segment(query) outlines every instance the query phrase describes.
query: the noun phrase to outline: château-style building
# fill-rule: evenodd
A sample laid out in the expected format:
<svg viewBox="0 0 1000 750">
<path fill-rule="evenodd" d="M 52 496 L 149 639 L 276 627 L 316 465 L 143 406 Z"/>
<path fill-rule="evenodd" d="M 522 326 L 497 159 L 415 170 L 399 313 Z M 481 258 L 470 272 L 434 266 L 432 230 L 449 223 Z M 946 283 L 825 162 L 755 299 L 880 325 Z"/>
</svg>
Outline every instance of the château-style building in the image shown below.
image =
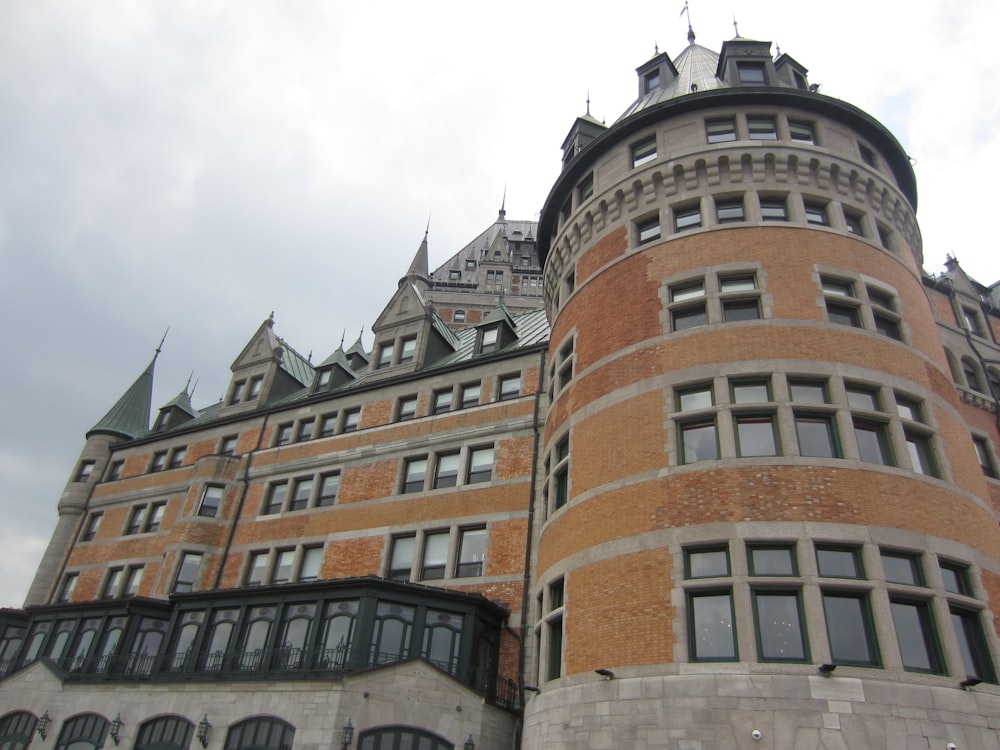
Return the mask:
<svg viewBox="0 0 1000 750">
<path fill-rule="evenodd" d="M 907 152 L 883 125 L 849 103 L 820 94 L 800 62 L 762 42 L 736 37 L 712 52 L 690 34 L 688 46 L 674 59 L 660 52 L 639 67 L 637 100 L 610 127 L 584 114 L 563 141 L 562 169 L 536 222 L 498 220 L 431 272 L 427 235 L 364 343 L 362 339 L 315 364 L 277 335 L 274 318 L 265 320 L 234 359 L 228 392 L 219 403 L 196 409 L 186 389 L 152 415 L 154 359 L 90 431 L 58 505 L 58 522 L 23 608 L 0 610 L 0 749 L 91 750 L 123 744 L 134 750 L 375 750 L 680 748 L 997 747 L 1000 743 L 1000 479 L 1000 288 L 971 280 L 953 258 L 938 276 L 924 272 L 915 178 Z"/>
</svg>

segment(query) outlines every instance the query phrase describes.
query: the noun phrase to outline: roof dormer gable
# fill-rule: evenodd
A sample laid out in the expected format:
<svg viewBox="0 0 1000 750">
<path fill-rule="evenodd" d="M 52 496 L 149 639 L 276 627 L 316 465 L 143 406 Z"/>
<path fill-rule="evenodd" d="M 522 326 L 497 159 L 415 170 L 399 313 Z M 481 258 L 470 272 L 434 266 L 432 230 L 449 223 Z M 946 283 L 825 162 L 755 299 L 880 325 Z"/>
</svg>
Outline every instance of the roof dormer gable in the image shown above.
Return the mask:
<svg viewBox="0 0 1000 750">
<path fill-rule="evenodd" d="M 666 53 L 659 53 L 635 70 L 638 76 L 638 99 L 667 87 L 678 77 L 678 71 L 669 57 Z"/>
<path fill-rule="evenodd" d="M 769 87 L 778 85 L 777 75 L 770 51 L 771 42 L 750 40 L 737 37 L 723 43 L 715 76 L 731 87 Z"/>
</svg>

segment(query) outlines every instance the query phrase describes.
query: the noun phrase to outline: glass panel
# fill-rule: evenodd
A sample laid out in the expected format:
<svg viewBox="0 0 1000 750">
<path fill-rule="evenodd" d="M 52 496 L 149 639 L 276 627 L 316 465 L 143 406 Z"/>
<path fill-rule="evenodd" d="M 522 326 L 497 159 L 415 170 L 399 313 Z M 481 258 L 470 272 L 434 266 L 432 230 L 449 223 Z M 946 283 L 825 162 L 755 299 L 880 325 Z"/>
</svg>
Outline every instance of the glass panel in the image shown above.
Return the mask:
<svg viewBox="0 0 1000 750">
<path fill-rule="evenodd" d="M 757 320 L 761 318 L 760 314 L 759 303 L 755 298 L 750 300 L 732 300 L 723 302 L 723 316 L 725 322 L 733 322 L 749 320 Z"/>
<path fill-rule="evenodd" d="M 886 580 L 893 583 L 912 585 L 922 585 L 918 559 L 911 555 L 895 554 L 883 552 L 881 558 Z"/>
<path fill-rule="evenodd" d="M 751 575 L 760 576 L 792 576 L 796 574 L 796 569 L 793 548 L 785 547 L 753 547 L 749 548 L 750 556 L 750 569 Z"/>
<path fill-rule="evenodd" d="M 737 382 L 732 384 L 733 399 L 733 403 L 738 404 L 765 403 L 770 401 L 769 386 L 767 382 Z"/>
<path fill-rule="evenodd" d="M 813 382 L 790 382 L 789 387 L 792 401 L 799 403 L 811 403 L 820 404 L 827 403 L 826 388 L 825 383 Z"/>
<path fill-rule="evenodd" d="M 997 681 L 987 649 L 984 635 L 977 613 L 970 611 L 951 610 L 951 619 L 967 677 L 993 682 Z"/>
<path fill-rule="evenodd" d="M 824 577 L 845 578 L 862 578 L 857 550 L 842 548 L 817 548 L 816 552 L 819 574 Z"/>
<path fill-rule="evenodd" d="M 767 456 L 778 455 L 772 416 L 762 416 L 760 417 L 736 417 L 738 450 L 741 457 Z"/>
<path fill-rule="evenodd" d="M 681 426 L 682 444 L 682 463 L 686 464 L 708 460 L 715 460 L 719 458 L 715 422 L 701 424 Z"/>
<path fill-rule="evenodd" d="M 866 462 L 886 465 L 891 463 L 889 457 L 887 440 L 885 434 L 885 426 L 880 424 L 867 422 L 855 421 L 854 428 L 860 459 Z"/>
<path fill-rule="evenodd" d="M 486 541 L 486 529 L 468 529 L 462 531 L 461 535 L 459 561 L 457 573 L 458 576 L 477 576 L 482 575 Z"/>
<path fill-rule="evenodd" d="M 456 486 L 459 468 L 460 458 L 460 453 L 454 453 L 438 455 L 434 488 L 452 487 Z"/>
<path fill-rule="evenodd" d="M 877 391 L 868 388 L 848 387 L 846 391 L 848 402 L 852 408 L 876 411 L 880 410 L 880 408 Z"/>
<path fill-rule="evenodd" d="M 703 281 L 697 283 L 688 285 L 681 287 L 671 289 L 671 302 L 679 302 L 702 297 L 705 295 L 705 291 Z"/>
<path fill-rule="evenodd" d="M 867 603 L 863 597 L 851 595 L 837 595 L 826 593 L 823 597 L 831 655 L 835 662 L 864 665 L 872 665 L 877 662 L 873 648 Z"/>
<path fill-rule="evenodd" d="M 688 411 L 706 408 L 713 406 L 713 397 L 711 385 L 696 389 L 683 391 L 678 393 L 678 407 L 680 411 Z"/>
<path fill-rule="evenodd" d="M 772 661 L 803 661 L 806 657 L 798 592 L 756 592 L 754 598 L 761 660 Z"/>
<path fill-rule="evenodd" d="M 830 458 L 837 457 L 832 426 L 830 419 L 826 417 L 814 417 L 796 416 L 795 422 L 800 451 L 800 455 L 810 457 L 826 457 Z"/>
<path fill-rule="evenodd" d="M 439 579 L 445 577 L 449 536 L 448 531 L 426 535 L 425 540 L 423 565 L 421 579 Z"/>
<path fill-rule="evenodd" d="M 927 672 L 935 672 L 940 671 L 930 615 L 926 602 L 913 602 L 891 601 L 890 603 L 895 631 L 904 668 L 908 670 Z"/>
<path fill-rule="evenodd" d="M 315 580 L 319 578 L 323 557 L 323 547 L 310 547 L 304 549 L 299 580 Z"/>
<path fill-rule="evenodd" d="M 686 554 L 687 560 L 687 578 L 721 577 L 730 575 L 728 548 L 718 549 L 688 550 Z"/>
<path fill-rule="evenodd" d="M 692 658 L 696 660 L 727 660 L 736 658 L 736 645 L 733 621 L 731 594 L 727 592 L 712 594 L 694 594 L 690 595 L 692 632 L 691 636 Z"/>
<path fill-rule="evenodd" d="M 968 580 L 968 572 L 965 567 L 948 563 L 940 562 L 940 568 L 945 590 L 951 593 L 967 596 L 971 596 Z"/>
</svg>

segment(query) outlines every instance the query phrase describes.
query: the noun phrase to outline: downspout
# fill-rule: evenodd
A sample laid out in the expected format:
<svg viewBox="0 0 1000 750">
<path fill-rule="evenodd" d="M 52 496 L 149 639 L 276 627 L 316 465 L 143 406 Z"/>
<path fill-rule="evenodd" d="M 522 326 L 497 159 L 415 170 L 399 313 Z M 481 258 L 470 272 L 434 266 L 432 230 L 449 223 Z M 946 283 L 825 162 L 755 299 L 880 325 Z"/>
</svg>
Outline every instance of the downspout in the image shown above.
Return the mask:
<svg viewBox="0 0 1000 750">
<path fill-rule="evenodd" d="M 529 618 L 530 589 L 531 577 L 530 569 L 532 556 L 531 552 L 533 543 L 535 510 L 537 496 L 536 487 L 541 435 L 539 420 L 540 402 L 544 391 L 547 348 L 540 351 L 539 366 L 538 387 L 535 394 L 532 426 L 533 430 L 533 458 L 530 481 L 528 518 L 522 587 L 522 596 L 521 609 L 522 617 L 518 664 L 519 677 L 518 684 L 518 701 L 522 709 L 522 713 L 518 720 L 514 741 L 514 750 L 520 750 L 523 726 L 525 658 L 525 640 L 530 636 L 531 628 Z"/>
<path fill-rule="evenodd" d="M 270 415 L 265 413 L 260 429 L 256 446 L 246 456 L 242 477 L 242 488 L 222 552 L 219 566 L 212 590 L 218 590 L 222 577 L 235 534 L 237 524 L 238 524 L 249 488 L 249 474 L 255 453 L 260 450 Z"/>
</svg>

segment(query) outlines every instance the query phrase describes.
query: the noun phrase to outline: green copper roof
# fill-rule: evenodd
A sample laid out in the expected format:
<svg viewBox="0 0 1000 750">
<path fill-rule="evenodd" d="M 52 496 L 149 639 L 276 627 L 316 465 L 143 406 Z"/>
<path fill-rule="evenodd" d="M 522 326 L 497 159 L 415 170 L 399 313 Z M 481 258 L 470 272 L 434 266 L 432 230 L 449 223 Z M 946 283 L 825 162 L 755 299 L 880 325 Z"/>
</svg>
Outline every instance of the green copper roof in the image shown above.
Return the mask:
<svg viewBox="0 0 1000 750">
<path fill-rule="evenodd" d="M 147 368 L 95 426 L 87 434 L 88 439 L 91 435 L 101 433 L 117 435 L 127 439 L 134 439 L 145 435 L 149 430 L 149 418 L 151 406 L 153 378 L 156 354 L 147 367 Z"/>
</svg>

